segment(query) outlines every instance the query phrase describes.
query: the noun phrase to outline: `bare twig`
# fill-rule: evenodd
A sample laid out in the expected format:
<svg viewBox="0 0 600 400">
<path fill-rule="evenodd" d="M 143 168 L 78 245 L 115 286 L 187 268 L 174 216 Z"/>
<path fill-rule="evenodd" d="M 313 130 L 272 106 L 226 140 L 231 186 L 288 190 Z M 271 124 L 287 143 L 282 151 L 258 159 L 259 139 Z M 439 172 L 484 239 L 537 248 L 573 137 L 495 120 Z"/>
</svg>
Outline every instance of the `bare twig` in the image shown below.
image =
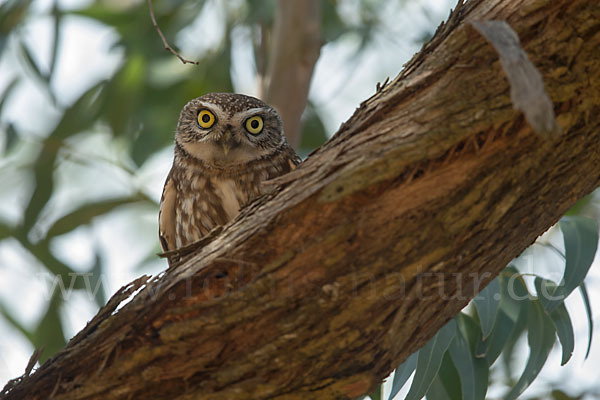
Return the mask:
<svg viewBox="0 0 600 400">
<path fill-rule="evenodd" d="M 160 37 L 163 43 L 165 50 L 169 51 L 179 59 L 184 64 L 190 63 L 192 64 L 199 65 L 199 61 L 192 61 L 184 58 L 176 51 L 169 45 L 164 35 L 158 25 L 153 11 L 152 0 L 148 0 L 149 11 L 153 25 Z"/>
</svg>

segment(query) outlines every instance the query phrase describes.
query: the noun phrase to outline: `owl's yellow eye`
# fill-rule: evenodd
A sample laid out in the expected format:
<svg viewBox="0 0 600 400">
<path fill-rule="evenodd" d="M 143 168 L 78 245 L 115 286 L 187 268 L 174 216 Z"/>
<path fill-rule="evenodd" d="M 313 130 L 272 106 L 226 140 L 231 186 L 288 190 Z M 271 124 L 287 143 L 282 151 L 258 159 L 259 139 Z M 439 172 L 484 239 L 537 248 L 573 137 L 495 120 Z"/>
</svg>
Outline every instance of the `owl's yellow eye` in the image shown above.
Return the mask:
<svg viewBox="0 0 600 400">
<path fill-rule="evenodd" d="M 245 123 L 246 130 L 250 133 L 254 135 L 256 135 L 262 132 L 263 128 L 263 120 L 261 116 L 253 116 L 255 117 L 248 118 Z"/>
<path fill-rule="evenodd" d="M 214 123 L 215 122 L 215 118 L 214 114 L 207 110 L 201 110 L 198 115 L 197 119 L 200 127 L 206 129 L 210 128 Z"/>
</svg>

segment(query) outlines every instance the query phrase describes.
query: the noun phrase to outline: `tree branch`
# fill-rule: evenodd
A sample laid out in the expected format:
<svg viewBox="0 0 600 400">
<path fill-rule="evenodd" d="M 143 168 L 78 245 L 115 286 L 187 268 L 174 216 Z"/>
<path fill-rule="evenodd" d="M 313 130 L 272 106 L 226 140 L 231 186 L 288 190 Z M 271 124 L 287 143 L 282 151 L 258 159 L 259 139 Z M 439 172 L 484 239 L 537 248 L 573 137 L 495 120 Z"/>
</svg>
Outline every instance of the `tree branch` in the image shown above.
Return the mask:
<svg viewBox="0 0 600 400">
<path fill-rule="evenodd" d="M 529 245 L 579 199 L 600 184 L 600 142 L 600 9 L 587 0 L 557 0 L 550 2 L 523 0 L 472 0 L 458 8 L 396 79 L 365 101 L 337 134 L 294 171 L 278 180 L 271 194 L 248 206 L 236 220 L 211 237 L 181 265 L 144 284 L 128 304 L 115 311 L 122 299 L 138 286 L 123 289 L 65 349 L 9 390 L 6 399 L 45 399 L 54 391 L 54 399 L 131 398 L 180 399 L 281 399 L 354 398 L 367 392 L 410 354 L 420 347 L 516 256 Z M 563 134 L 554 141 L 535 135 L 519 111 L 514 110 L 507 81 L 494 48 L 472 27 L 471 21 L 505 20 L 517 33 L 526 52 L 543 77 Z"/>
<path fill-rule="evenodd" d="M 267 74 L 266 90 L 263 96 L 266 102 L 274 106 L 282 116 L 286 136 L 289 142 L 296 149 L 300 142 L 300 119 L 306 106 L 310 84 L 315 64 L 318 58 L 322 43 L 321 34 L 321 0 L 280 0 L 277 4 L 277 12 L 275 20 L 273 48 L 270 53 Z"/>
</svg>

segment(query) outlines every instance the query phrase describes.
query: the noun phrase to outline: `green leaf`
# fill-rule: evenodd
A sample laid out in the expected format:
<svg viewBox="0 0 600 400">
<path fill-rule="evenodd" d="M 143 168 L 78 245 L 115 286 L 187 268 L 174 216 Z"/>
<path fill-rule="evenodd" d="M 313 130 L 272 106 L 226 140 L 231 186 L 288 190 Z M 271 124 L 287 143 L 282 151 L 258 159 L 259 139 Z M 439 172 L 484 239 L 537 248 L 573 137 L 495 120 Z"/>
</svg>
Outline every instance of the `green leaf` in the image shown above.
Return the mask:
<svg viewBox="0 0 600 400">
<path fill-rule="evenodd" d="M 564 303 L 561 303 L 555 310 L 550 313 L 550 316 L 554 325 L 562 347 L 562 355 L 561 366 L 566 364 L 571 357 L 574 349 L 574 332 L 570 316 Z"/>
<path fill-rule="evenodd" d="M 0 302 L 0 314 L 4 319 L 24 336 L 31 343 L 33 343 L 33 334 L 22 324 L 18 320 L 6 306 Z"/>
<path fill-rule="evenodd" d="M 48 308 L 39 323 L 33 335 L 33 344 L 35 348 L 40 348 L 44 345 L 44 351 L 40 360 L 41 364 L 65 346 L 66 342 L 60 316 L 60 309 L 63 303 L 62 291 L 56 287 L 48 304 Z"/>
<path fill-rule="evenodd" d="M 585 394 L 577 396 L 578 397 L 572 397 L 560 390 L 552 390 L 551 394 L 551 398 L 555 400 L 581 400 L 584 398 Z"/>
<path fill-rule="evenodd" d="M 500 310 L 497 315 L 496 322 L 490 336 L 480 342 L 478 346 L 477 354 L 485 357 L 487 363 L 491 366 L 502 352 L 504 347 L 507 342 L 514 327 L 515 323 L 504 311 Z"/>
<path fill-rule="evenodd" d="M 469 345 L 469 349 L 474 356 L 477 356 L 476 349 L 478 344 L 481 340 L 481 329 L 479 323 L 472 317 L 462 312 L 455 317 L 458 328 Z"/>
<path fill-rule="evenodd" d="M 43 264 L 45 268 L 63 282 L 68 282 L 75 273 L 72 269 L 56 258 L 50 251 L 48 242 L 45 240 L 40 241 L 34 245 L 22 236 L 21 232 L 17 232 L 15 236 L 21 244 L 26 249 Z M 75 283 L 74 289 L 80 289 L 84 288 L 82 280 L 76 280 Z"/>
<path fill-rule="evenodd" d="M 31 53 L 27 45 L 23 42 L 19 40 L 19 48 L 23 55 L 27 65 L 30 67 L 35 77 L 46 84 L 50 83 L 49 82 L 49 77 L 43 72 L 41 70 L 37 62 Z"/>
<path fill-rule="evenodd" d="M 33 167 L 35 183 L 35 188 L 25 211 L 23 229 L 26 233 L 32 228 L 41 212 L 53 193 L 54 185 L 53 175 L 56 158 L 64 139 L 89 127 L 97 119 L 101 104 L 103 100 L 102 91 L 104 83 L 99 83 L 87 91 L 70 107 L 66 109 L 61 120 L 50 136 L 45 139 L 42 147 Z"/>
<path fill-rule="evenodd" d="M 31 0 L 9 0 L 0 5 L 0 55 L 1 55 L 7 42 L 7 38 L 12 31 L 25 19 Z"/>
<path fill-rule="evenodd" d="M 448 351 L 459 376 L 463 400 L 473 400 L 477 399 L 475 396 L 475 374 L 473 362 L 473 357 L 466 339 L 457 325 L 457 332 L 455 337 L 449 347 Z"/>
<path fill-rule="evenodd" d="M 86 286 L 89 282 L 89 287 L 86 287 L 86 290 L 93 295 L 97 305 L 101 307 L 105 305 L 107 300 L 106 292 L 102 280 L 104 273 L 104 269 L 101 257 L 98 250 L 96 250 L 95 258 L 95 262 L 90 272 L 89 280 L 86 282 Z"/>
<path fill-rule="evenodd" d="M 591 305 L 587 290 L 585 283 L 582 283 L 579 288 L 581 293 L 584 304 L 586 310 L 586 314 L 588 319 L 588 344 L 585 359 L 587 359 L 589 355 L 591 349 L 593 334 L 594 329 L 593 320 Z"/>
<path fill-rule="evenodd" d="M 411 386 L 407 395 L 406 400 L 420 400 L 427 392 L 431 383 L 438 372 L 441 364 L 443 355 L 447 349 L 456 334 L 455 321 L 451 320 L 420 350 L 418 355 L 415 375 Z"/>
<path fill-rule="evenodd" d="M 566 364 L 571 357 L 574 347 L 574 333 L 572 323 L 564 302 L 562 302 L 551 312 L 545 310 L 552 320 L 562 347 L 562 358 L 561 365 Z M 548 301 L 544 296 L 552 292 L 556 289 L 556 285 L 550 281 L 537 276 L 534 282 L 539 299 L 543 306 Z"/>
<path fill-rule="evenodd" d="M 1 116 L 5 103 L 6 105 L 6 101 L 10 96 L 10 95 L 17 85 L 19 81 L 19 77 L 15 77 L 6 87 L 2 95 L 0 102 L 0 114 Z"/>
<path fill-rule="evenodd" d="M 450 399 L 454 399 L 459 400 L 463 399 L 460 376 L 456 366 L 453 361 L 453 360 L 448 351 L 446 351 L 442 359 L 442 363 L 438 372 L 437 378 L 442 382 L 446 393 Z M 429 391 L 427 396 L 429 399 Z"/>
<path fill-rule="evenodd" d="M 533 300 L 529 302 L 527 315 L 528 321 L 528 342 L 530 349 L 529 357 L 523 373 L 515 385 L 504 398 L 507 400 L 513 400 L 518 398 L 537 376 L 544 365 L 556 339 L 554 326 L 551 320 L 546 313 L 541 304 L 538 300 Z"/>
<path fill-rule="evenodd" d="M 463 349 L 460 347 L 461 353 L 457 352 L 456 344 L 450 346 L 450 354 L 460 375 L 463 396 L 468 396 L 468 393 L 471 389 L 469 367 L 462 364 L 469 362 L 465 359 L 470 357 L 470 363 L 472 364 L 473 378 L 474 383 L 473 388 L 473 395 L 475 399 L 484 399 L 488 388 L 488 383 L 489 367 L 485 359 L 478 355 L 475 350 L 481 341 L 481 328 L 475 319 L 464 313 L 460 313 L 455 319 L 457 323 L 457 331 L 456 336 L 460 341 L 464 341 L 461 347 L 466 345 L 468 352 L 462 355 Z M 457 361 L 460 356 L 461 360 Z"/>
<path fill-rule="evenodd" d="M 14 235 L 13 230 L 13 229 L 9 224 L 5 222 L 0 220 L 0 241 L 6 238 L 10 237 Z"/>
<path fill-rule="evenodd" d="M 580 216 L 567 216 L 560 219 L 559 225 L 563 233 L 565 249 L 565 270 L 561 283 L 552 294 L 553 299 L 549 301 L 545 304 L 545 308 L 550 311 L 554 310 L 570 293 L 582 283 L 585 278 L 594 259 L 596 252 L 599 239 L 597 222 L 593 219 Z"/>
<path fill-rule="evenodd" d="M 382 400 L 383 386 L 383 384 L 379 384 L 376 388 L 369 396 L 371 399 L 372 400 Z"/>
<path fill-rule="evenodd" d="M 4 150 L 5 154 L 11 151 L 14 147 L 17 142 L 18 142 L 19 136 L 14 126 L 10 121 L 6 126 L 6 130 L 5 146 Z"/>
<path fill-rule="evenodd" d="M 439 377 L 435 377 L 435 378 L 432 382 L 430 387 L 426 395 L 427 400 L 452 400 L 452 399 L 446 390 L 443 383 Z"/>
<path fill-rule="evenodd" d="M 139 202 L 141 199 L 136 196 L 129 197 L 106 200 L 85 204 L 55 221 L 48 231 L 47 236 L 49 238 L 61 235 L 71 231 L 80 226 L 88 224 L 96 217 L 110 212 L 123 205 Z"/>
<path fill-rule="evenodd" d="M 489 283 L 474 299 L 474 303 L 480 320 L 483 335 L 483 339 L 489 336 L 492 331 L 500 303 L 501 296 L 500 291 L 500 286 L 498 278 L 496 278 Z"/>
<path fill-rule="evenodd" d="M 417 358 L 419 352 L 417 351 L 409 356 L 401 365 L 397 367 L 395 371 L 390 394 L 387 400 L 393 400 L 393 399 L 404 385 L 411 375 L 414 370 L 416 366 Z"/>
<path fill-rule="evenodd" d="M 510 377 L 512 358 L 517 340 L 521 337 L 527 328 L 528 318 L 528 311 L 530 295 L 517 269 L 514 266 L 510 265 L 503 270 L 500 276 L 500 281 L 502 293 L 502 297 L 500 306 L 505 315 L 514 322 L 513 327 L 508 337 L 504 342 L 504 346 L 502 352 L 503 356 L 502 359 L 507 377 Z"/>
</svg>

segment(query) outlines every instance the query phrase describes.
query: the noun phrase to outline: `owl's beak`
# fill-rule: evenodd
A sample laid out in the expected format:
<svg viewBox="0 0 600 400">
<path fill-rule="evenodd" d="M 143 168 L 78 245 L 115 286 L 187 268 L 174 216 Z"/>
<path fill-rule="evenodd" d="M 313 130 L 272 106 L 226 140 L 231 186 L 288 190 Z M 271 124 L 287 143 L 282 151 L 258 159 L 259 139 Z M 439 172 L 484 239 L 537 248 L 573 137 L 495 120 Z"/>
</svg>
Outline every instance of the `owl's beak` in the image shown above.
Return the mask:
<svg viewBox="0 0 600 400">
<path fill-rule="evenodd" d="M 219 143 L 221 147 L 225 156 L 227 156 L 228 153 L 230 149 L 236 145 L 234 135 L 231 129 L 226 129 L 223 133 L 218 140 L 218 145 Z"/>
</svg>

